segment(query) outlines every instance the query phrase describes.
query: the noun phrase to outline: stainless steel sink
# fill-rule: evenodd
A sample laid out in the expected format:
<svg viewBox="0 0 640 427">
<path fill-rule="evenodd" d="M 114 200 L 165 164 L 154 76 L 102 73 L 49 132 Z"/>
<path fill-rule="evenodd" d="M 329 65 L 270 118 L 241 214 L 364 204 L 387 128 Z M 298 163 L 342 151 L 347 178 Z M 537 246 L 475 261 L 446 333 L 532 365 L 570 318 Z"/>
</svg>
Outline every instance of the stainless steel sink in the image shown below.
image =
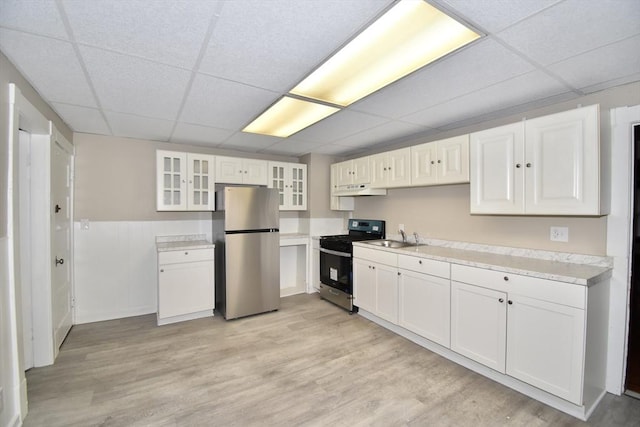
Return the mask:
<svg viewBox="0 0 640 427">
<path fill-rule="evenodd" d="M 391 248 L 403 248 L 411 246 L 415 246 L 410 243 L 391 240 L 372 240 L 370 241 L 366 241 L 365 243 L 367 244 L 384 247 Z"/>
</svg>

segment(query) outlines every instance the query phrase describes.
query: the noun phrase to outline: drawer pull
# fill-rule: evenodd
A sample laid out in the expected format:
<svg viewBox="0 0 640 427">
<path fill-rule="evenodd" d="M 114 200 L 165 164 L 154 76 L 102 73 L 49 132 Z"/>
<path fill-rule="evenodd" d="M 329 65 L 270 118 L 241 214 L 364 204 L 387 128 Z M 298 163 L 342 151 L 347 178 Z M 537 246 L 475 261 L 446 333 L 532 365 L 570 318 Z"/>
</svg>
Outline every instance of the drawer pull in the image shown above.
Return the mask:
<svg viewBox="0 0 640 427">
<path fill-rule="evenodd" d="M 163 271 L 164 273 L 164 269 L 160 269 L 161 274 Z"/>
<path fill-rule="evenodd" d="M 504 302 L 504 299 L 503 298 L 499 298 L 499 302 L 502 303 Z"/>
<path fill-rule="evenodd" d="M 185 255 L 188 255 L 190 253 L 186 252 L 185 251 Z"/>
<path fill-rule="evenodd" d="M 509 277 L 508 276 L 504 276 L 504 281 L 509 281 Z"/>
<path fill-rule="evenodd" d="M 508 304 L 511 305 L 513 304 L 512 300 L 508 300 Z"/>
<path fill-rule="evenodd" d="M 419 264 L 421 265 L 423 263 L 422 260 L 419 260 Z"/>
</svg>

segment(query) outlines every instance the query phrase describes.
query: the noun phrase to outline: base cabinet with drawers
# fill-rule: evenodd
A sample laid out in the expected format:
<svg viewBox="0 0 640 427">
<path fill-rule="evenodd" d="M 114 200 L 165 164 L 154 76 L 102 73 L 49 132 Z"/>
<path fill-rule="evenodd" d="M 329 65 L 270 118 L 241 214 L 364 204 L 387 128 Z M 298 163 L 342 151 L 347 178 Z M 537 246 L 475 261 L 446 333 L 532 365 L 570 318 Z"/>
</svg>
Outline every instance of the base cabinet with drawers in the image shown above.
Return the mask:
<svg viewBox="0 0 640 427">
<path fill-rule="evenodd" d="M 214 267 L 214 248 L 205 249 L 187 249 L 158 252 L 158 301 L 157 324 L 161 325 L 203 317 L 212 316 L 215 304 Z"/>
<path fill-rule="evenodd" d="M 564 411 L 585 419 L 605 393 L 608 322 L 609 279 L 605 279 L 588 286 L 509 273 L 496 270 L 434 260 L 429 258 L 381 249 L 369 249 L 356 244 L 354 248 L 354 304 L 361 309 L 360 313 L 388 328 L 442 355 Z"/>
</svg>

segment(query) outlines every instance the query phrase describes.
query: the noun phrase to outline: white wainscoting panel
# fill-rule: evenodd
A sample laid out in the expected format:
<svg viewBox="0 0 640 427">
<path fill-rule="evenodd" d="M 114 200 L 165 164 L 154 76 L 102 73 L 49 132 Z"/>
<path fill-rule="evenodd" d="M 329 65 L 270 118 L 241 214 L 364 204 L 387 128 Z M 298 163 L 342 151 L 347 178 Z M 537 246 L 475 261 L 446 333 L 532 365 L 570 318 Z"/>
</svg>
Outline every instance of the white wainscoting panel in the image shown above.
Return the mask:
<svg viewBox="0 0 640 427">
<path fill-rule="evenodd" d="M 152 313 L 157 311 L 157 258 L 155 238 L 159 235 L 205 234 L 211 239 L 211 220 L 190 220 L 188 221 L 137 221 L 89 222 L 89 230 L 82 230 L 80 221 L 74 224 L 75 256 L 74 274 L 75 294 L 75 323 L 79 324 Z"/>
</svg>

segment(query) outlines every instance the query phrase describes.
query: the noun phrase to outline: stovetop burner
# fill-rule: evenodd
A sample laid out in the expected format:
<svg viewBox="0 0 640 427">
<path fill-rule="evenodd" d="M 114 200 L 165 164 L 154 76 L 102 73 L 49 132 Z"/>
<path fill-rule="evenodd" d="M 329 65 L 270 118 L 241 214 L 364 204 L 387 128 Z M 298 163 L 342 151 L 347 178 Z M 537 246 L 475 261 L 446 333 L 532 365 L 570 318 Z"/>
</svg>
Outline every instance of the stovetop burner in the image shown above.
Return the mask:
<svg viewBox="0 0 640 427">
<path fill-rule="evenodd" d="M 352 242 L 359 241 L 385 239 L 385 221 L 379 220 L 371 220 L 349 219 L 349 234 L 321 236 L 320 241 L 320 247 L 341 252 L 352 253 Z"/>
</svg>

